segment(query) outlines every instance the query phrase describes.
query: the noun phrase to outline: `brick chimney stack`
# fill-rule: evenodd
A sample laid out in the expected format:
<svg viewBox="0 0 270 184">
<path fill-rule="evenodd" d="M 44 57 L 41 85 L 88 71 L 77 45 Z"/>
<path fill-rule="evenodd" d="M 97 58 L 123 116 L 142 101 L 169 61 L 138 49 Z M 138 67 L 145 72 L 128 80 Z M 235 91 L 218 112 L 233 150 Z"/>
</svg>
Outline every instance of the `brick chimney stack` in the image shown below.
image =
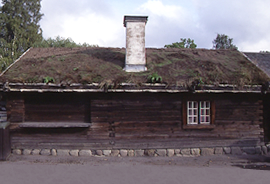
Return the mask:
<svg viewBox="0 0 270 184">
<path fill-rule="evenodd" d="M 138 72 L 145 71 L 147 70 L 146 65 L 145 41 L 145 26 L 147 22 L 148 18 L 148 16 L 124 16 L 124 27 L 126 27 L 126 53 L 125 66 L 124 70 L 128 72 Z"/>
</svg>

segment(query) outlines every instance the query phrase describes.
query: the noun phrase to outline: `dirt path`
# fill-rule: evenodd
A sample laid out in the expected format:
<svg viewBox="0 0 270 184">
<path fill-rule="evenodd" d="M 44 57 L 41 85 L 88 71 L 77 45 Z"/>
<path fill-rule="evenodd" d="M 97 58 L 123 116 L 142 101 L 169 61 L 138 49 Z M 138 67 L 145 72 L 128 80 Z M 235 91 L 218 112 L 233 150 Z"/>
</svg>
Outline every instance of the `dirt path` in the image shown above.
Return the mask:
<svg viewBox="0 0 270 184">
<path fill-rule="evenodd" d="M 260 157 L 240 158 L 236 158 L 224 156 L 212 157 L 184 158 L 172 157 L 173 158 L 149 157 L 124 158 L 114 157 L 92 157 L 84 158 L 64 157 L 22 156 L 11 156 L 8 162 L 0 162 L 0 183 L 3 184 L 51 184 L 74 183 L 78 184 L 91 183 L 102 183 L 133 184 L 138 183 L 142 184 L 146 183 L 153 184 L 177 183 L 186 184 L 202 183 L 211 184 L 222 184 L 235 183 L 240 184 L 269 183 L 270 177 L 270 162 L 265 158 Z"/>
</svg>

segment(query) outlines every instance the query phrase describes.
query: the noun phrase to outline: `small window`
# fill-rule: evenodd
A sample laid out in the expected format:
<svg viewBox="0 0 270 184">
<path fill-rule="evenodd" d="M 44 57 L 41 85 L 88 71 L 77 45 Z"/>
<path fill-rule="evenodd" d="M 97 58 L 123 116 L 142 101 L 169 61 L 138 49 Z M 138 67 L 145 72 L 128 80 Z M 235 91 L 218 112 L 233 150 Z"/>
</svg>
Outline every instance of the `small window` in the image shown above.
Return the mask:
<svg viewBox="0 0 270 184">
<path fill-rule="evenodd" d="M 210 124 L 210 102 L 208 101 L 188 101 L 187 104 L 187 108 L 188 112 L 187 117 L 187 124 Z"/>
<path fill-rule="evenodd" d="M 187 101 L 183 102 L 183 122 L 184 128 L 207 128 L 214 127 L 215 111 L 215 107 L 214 102 L 208 101 Z"/>
</svg>

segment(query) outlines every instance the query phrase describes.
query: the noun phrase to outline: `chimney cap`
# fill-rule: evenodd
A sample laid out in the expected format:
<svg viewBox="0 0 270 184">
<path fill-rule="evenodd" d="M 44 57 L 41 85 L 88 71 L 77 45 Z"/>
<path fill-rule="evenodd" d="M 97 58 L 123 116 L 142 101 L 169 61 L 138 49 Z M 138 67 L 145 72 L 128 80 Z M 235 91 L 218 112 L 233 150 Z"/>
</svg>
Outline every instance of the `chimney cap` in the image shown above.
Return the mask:
<svg viewBox="0 0 270 184">
<path fill-rule="evenodd" d="M 126 22 L 145 22 L 146 23 L 148 19 L 148 16 L 131 16 L 126 15 L 124 16 L 124 20 L 123 24 L 124 22 L 124 27 L 126 27 Z"/>
</svg>

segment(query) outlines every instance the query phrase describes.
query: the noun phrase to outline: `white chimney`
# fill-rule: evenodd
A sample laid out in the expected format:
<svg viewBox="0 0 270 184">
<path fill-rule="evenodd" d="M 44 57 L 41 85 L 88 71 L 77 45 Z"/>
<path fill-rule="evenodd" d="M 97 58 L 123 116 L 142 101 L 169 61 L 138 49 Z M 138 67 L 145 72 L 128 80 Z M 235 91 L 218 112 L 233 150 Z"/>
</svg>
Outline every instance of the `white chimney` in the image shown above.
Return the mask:
<svg viewBox="0 0 270 184">
<path fill-rule="evenodd" d="M 145 26 L 148 19 L 148 16 L 124 16 L 124 27 L 126 27 L 126 55 L 125 66 L 124 70 L 128 72 L 137 72 L 146 71 L 146 63 L 145 42 Z"/>
</svg>

